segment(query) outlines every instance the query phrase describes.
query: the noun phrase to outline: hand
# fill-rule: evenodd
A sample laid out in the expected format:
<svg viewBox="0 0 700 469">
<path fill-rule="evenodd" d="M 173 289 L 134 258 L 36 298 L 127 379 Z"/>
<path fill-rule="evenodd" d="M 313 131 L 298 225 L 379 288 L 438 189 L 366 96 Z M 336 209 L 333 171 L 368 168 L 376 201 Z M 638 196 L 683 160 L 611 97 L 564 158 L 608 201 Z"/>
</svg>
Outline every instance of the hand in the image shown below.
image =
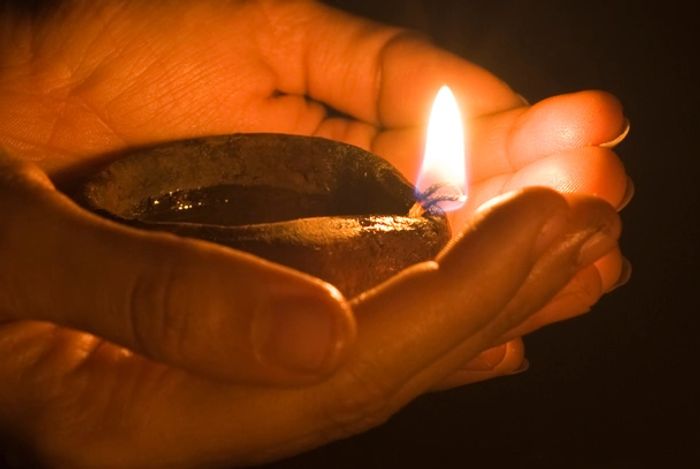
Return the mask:
<svg viewBox="0 0 700 469">
<path fill-rule="evenodd" d="M 73 463 L 128 465 L 225 461 L 254 462 L 278 457 L 368 428 L 423 391 L 508 373 L 522 363 L 522 348 L 517 340 L 476 358 L 480 352 L 534 328 L 579 312 L 594 303 L 621 268 L 615 242 L 620 222 L 605 204 L 579 196 L 593 193 L 616 205 L 623 199 L 626 177 L 614 154 L 596 145 L 614 139 L 625 125 L 617 102 L 605 94 L 589 92 L 555 98 L 529 108 L 499 80 L 478 68 L 400 32 L 363 21 L 313 3 L 285 2 L 148 4 L 72 2 L 42 24 L 17 23 L 3 31 L 0 80 L 0 143 L 17 159 L 3 158 L 1 189 L 4 233 L 0 247 L 0 316 L 8 320 L 0 329 L 0 349 L 6 358 L 0 368 L 0 419 L 27 436 L 44 456 Z M 321 135 L 361 145 L 389 158 L 411 177 L 419 154 L 426 112 L 435 91 L 443 82 L 451 85 L 468 110 L 473 160 L 471 202 L 456 223 L 473 218 L 477 204 L 507 190 L 542 184 L 579 193 L 567 205 L 560 196 L 540 190 L 526 192 L 492 207 L 468 223 L 464 236 L 434 263 L 420 264 L 351 305 L 322 282 L 249 256 L 201 242 L 119 227 L 85 213 L 55 191 L 43 171 L 59 182 L 124 147 L 189 136 L 259 130 Z M 299 311 L 290 325 L 297 334 L 281 334 L 266 342 L 251 341 L 250 324 L 264 305 L 273 313 L 293 311 Z M 555 217 L 550 249 L 533 249 L 535 234 Z M 584 257 L 574 254 L 599 229 L 606 233 Z M 504 357 L 487 371 L 473 371 L 491 353 Z M 322 102 L 349 116 L 327 117 Z M 323 342 L 328 323 L 337 334 Z M 258 384 L 297 385 L 287 389 Z"/>
</svg>

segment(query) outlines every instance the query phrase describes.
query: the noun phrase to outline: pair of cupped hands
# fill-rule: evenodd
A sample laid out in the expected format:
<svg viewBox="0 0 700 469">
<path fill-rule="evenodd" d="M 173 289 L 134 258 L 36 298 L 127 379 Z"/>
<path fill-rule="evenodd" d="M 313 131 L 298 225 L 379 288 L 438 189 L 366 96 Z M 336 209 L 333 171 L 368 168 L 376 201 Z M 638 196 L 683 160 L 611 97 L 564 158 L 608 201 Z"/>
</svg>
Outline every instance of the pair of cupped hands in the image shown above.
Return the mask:
<svg viewBox="0 0 700 469">
<path fill-rule="evenodd" d="M 7 17 L 0 33 L 0 214 L 0 428 L 26 442 L 44 462 L 58 465 L 104 467 L 183 466 L 229 463 L 249 464 L 281 458 L 376 426 L 420 394 L 517 372 L 526 365 L 520 337 L 542 326 L 583 313 L 630 271 L 617 246 L 621 226 L 617 212 L 631 197 L 631 184 L 612 148 L 629 129 L 617 99 L 603 92 L 589 91 L 553 97 L 531 106 L 492 74 L 409 33 L 352 16 L 323 5 L 306 1 L 91 2 L 74 0 L 38 18 Z M 453 88 L 465 116 L 471 161 L 470 200 L 452 219 L 456 239 L 433 261 L 417 264 L 357 299 L 344 298 L 325 282 L 241 252 L 200 241 L 119 226 L 82 210 L 52 186 L 94 166 L 109 155 L 129 147 L 192 136 L 259 131 L 314 135 L 349 142 L 385 157 L 411 179 L 418 173 L 428 109 L 436 92 L 443 83 Z"/>
</svg>

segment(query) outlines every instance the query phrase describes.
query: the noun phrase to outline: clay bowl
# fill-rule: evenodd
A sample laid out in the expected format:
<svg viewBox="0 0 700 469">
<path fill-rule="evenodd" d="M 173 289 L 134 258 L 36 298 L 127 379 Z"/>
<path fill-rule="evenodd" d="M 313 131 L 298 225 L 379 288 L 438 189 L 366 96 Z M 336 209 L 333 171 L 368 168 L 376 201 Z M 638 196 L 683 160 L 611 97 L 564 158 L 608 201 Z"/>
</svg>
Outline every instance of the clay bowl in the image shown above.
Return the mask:
<svg viewBox="0 0 700 469">
<path fill-rule="evenodd" d="M 159 230 L 218 243 L 294 268 L 328 281 L 350 298 L 369 289 L 410 265 L 433 258 L 450 238 L 449 225 L 441 214 L 407 215 L 415 200 L 413 187 L 386 161 L 357 147 L 320 138 L 275 134 L 237 134 L 170 142 L 128 152 L 87 179 L 82 188 L 81 202 L 90 209 L 116 221 L 148 230 Z"/>
</svg>

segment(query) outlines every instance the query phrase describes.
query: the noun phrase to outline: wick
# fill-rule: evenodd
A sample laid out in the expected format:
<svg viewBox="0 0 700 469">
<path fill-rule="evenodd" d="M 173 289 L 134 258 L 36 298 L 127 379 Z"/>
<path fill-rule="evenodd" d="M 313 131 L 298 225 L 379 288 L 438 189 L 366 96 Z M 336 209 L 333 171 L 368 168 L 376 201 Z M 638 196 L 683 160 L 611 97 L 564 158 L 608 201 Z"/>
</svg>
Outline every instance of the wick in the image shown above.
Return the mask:
<svg viewBox="0 0 700 469">
<path fill-rule="evenodd" d="M 418 193 L 416 202 L 409 211 L 409 217 L 421 217 L 427 212 L 432 215 L 441 215 L 445 213 L 439 206 L 440 202 L 449 201 L 459 201 L 461 197 L 460 195 L 461 191 L 457 186 L 447 183 L 438 183 L 430 186 L 426 191 Z M 447 188 L 452 188 L 452 191 L 441 192 Z"/>
<path fill-rule="evenodd" d="M 410 209 L 408 215 L 410 217 L 414 218 L 418 218 L 422 217 L 425 212 L 425 210 L 423 206 L 420 202 L 421 201 L 417 201 Z"/>
</svg>

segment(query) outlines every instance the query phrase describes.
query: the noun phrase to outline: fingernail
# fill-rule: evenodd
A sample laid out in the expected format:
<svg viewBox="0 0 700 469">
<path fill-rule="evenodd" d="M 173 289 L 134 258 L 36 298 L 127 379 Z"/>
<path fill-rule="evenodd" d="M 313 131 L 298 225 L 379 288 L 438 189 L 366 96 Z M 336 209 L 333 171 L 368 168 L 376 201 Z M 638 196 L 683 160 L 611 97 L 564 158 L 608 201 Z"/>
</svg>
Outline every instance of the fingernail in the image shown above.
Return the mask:
<svg viewBox="0 0 700 469">
<path fill-rule="evenodd" d="M 578 258 L 578 264 L 581 266 L 585 266 L 589 265 L 600 258 L 611 250 L 616 246 L 617 242 L 616 238 L 612 237 L 607 231 L 608 227 L 606 226 L 586 237 L 587 238 L 579 249 Z"/>
<path fill-rule="evenodd" d="M 504 360 L 506 353 L 507 343 L 483 352 L 478 356 L 469 362 L 464 369 L 470 371 L 491 371 L 499 365 Z"/>
<path fill-rule="evenodd" d="M 623 210 L 630 202 L 634 196 L 635 192 L 635 187 L 632 179 L 628 175 L 627 179 L 627 183 L 626 187 L 625 192 L 620 203 L 618 204 L 617 211 Z"/>
<path fill-rule="evenodd" d="M 609 293 L 627 284 L 631 277 L 632 271 L 632 267 L 630 262 L 627 258 L 623 257 L 620 275 L 618 279 L 605 293 Z"/>
<path fill-rule="evenodd" d="M 524 358 L 519 367 L 508 374 L 511 375 L 515 375 L 523 373 L 530 369 L 530 363 L 528 359 Z"/>
<path fill-rule="evenodd" d="M 475 211 L 475 215 L 479 215 L 485 213 L 489 211 L 496 206 L 503 204 L 517 196 L 518 192 L 516 191 L 511 191 L 501 194 L 497 195 L 487 200 L 477 207 Z"/>
<path fill-rule="evenodd" d="M 625 125 L 621 133 L 611 141 L 600 144 L 599 146 L 605 148 L 613 148 L 618 145 L 627 137 L 629 133 L 631 128 L 630 121 L 625 117 Z"/>
<path fill-rule="evenodd" d="M 534 253 L 537 258 L 541 256 L 545 252 L 554 244 L 554 241 L 561 237 L 567 229 L 569 219 L 567 210 L 559 210 L 552 215 L 542 226 L 534 244 Z"/>
<path fill-rule="evenodd" d="M 518 93 L 516 93 L 517 96 L 522 102 L 525 106 L 530 106 L 530 103 L 525 97 Z"/>
<path fill-rule="evenodd" d="M 257 311 L 252 323 L 252 345 L 258 359 L 262 363 L 301 373 L 323 373 L 334 368 L 340 356 L 340 352 L 347 341 L 349 335 L 342 319 L 314 300 L 295 297 L 281 297 L 261 308 Z"/>
</svg>

